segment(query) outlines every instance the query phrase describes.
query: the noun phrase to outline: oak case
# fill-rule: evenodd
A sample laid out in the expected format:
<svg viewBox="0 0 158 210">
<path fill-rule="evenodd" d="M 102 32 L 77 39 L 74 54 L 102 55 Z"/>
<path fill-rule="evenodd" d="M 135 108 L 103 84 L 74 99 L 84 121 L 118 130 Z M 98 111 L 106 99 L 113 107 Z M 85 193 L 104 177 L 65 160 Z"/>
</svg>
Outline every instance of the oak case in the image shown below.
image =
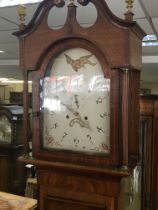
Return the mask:
<svg viewBox="0 0 158 210">
<path fill-rule="evenodd" d="M 98 15 L 95 24 L 87 29 L 80 26 L 76 19 L 76 13 L 77 7 L 71 2 L 68 6 L 67 19 L 65 24 L 62 29 L 56 30 L 50 29 L 47 24 L 47 19 L 50 9 L 54 7 L 63 7 L 65 3 L 63 0 L 56 1 L 48 0 L 44 0 L 39 6 L 32 20 L 28 25 L 14 34 L 20 38 L 20 44 L 21 68 L 22 66 L 25 81 L 24 88 L 25 119 L 24 123 L 25 129 L 25 140 L 28 135 L 27 117 L 28 107 L 27 81 L 29 72 L 33 71 L 33 155 L 34 159 L 20 158 L 24 162 L 31 162 L 37 166 L 38 181 L 40 194 L 40 209 L 83 209 L 87 210 L 92 209 L 117 209 L 117 203 L 120 187 L 120 182 L 121 178 L 130 174 L 129 168 L 133 168 L 138 160 L 139 150 L 138 146 L 139 134 L 139 87 L 141 63 L 141 43 L 144 33 L 138 25 L 134 21 L 121 20 L 113 15 L 104 0 L 78 0 L 79 6 L 86 6 L 90 3 L 94 4 L 97 10 Z M 111 87 L 110 92 L 110 132 L 110 153 L 106 154 L 98 153 L 92 153 L 80 151 L 55 148 L 44 148 L 42 141 L 42 122 L 40 94 L 41 93 L 40 80 L 44 78 L 49 70 L 50 63 L 67 50 L 75 49 L 76 48 L 81 48 L 88 51 L 96 57 L 101 66 L 105 78 L 110 80 Z"/>
</svg>

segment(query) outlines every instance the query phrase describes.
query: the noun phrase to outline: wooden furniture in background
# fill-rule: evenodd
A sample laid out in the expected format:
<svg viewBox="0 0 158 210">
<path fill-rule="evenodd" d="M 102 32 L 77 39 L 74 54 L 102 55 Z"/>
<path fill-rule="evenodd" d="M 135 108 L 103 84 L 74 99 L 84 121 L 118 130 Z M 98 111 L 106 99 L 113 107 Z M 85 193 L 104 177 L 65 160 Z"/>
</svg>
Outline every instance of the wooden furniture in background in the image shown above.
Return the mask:
<svg viewBox="0 0 158 210">
<path fill-rule="evenodd" d="M 2 85 L 1 83 L 0 88 L 0 104 L 8 104 L 9 103 L 10 93 L 11 92 L 13 88 L 8 85 Z"/>
<path fill-rule="evenodd" d="M 0 209 L 9 210 L 35 210 L 37 206 L 37 200 L 33 199 L 20 196 L 18 196 L 13 194 L 2 192 L 0 192 Z"/>
<path fill-rule="evenodd" d="M 24 194 L 25 178 L 24 173 L 25 169 L 24 168 L 24 164 L 21 163 L 17 161 L 18 157 L 22 155 L 23 153 L 23 145 L 24 147 L 22 140 L 22 125 L 23 113 L 23 109 L 21 106 L 13 105 L 7 105 L 5 106 L 0 106 L 0 190 L 3 191 L 17 194 L 22 195 Z"/>
<path fill-rule="evenodd" d="M 158 95 L 145 95 L 140 96 L 140 145 L 139 143 L 140 151 L 140 159 L 139 163 L 137 167 L 139 170 L 139 177 L 136 177 L 135 181 L 132 176 L 128 177 L 129 178 L 124 179 L 120 201 L 120 210 L 124 209 L 127 210 L 135 209 L 148 210 L 158 210 L 158 198 L 157 194 L 158 190 L 158 157 L 157 153 L 158 143 Z M 138 189 L 134 193 L 133 186 L 137 183 L 140 185 L 137 185 Z M 127 197 L 128 199 L 131 202 L 127 202 Z M 130 184 L 127 182 L 132 181 Z"/>
<path fill-rule="evenodd" d="M 23 98 L 23 93 L 21 92 L 10 92 L 10 103 L 13 104 L 17 104 L 22 105 L 23 103 L 22 96 Z"/>
<path fill-rule="evenodd" d="M 156 95 L 148 95 L 144 96 L 141 96 L 140 103 L 140 113 L 141 117 L 140 120 L 141 142 L 140 146 L 141 150 L 141 154 L 142 174 L 142 210 L 157 210 L 158 208 L 158 194 L 157 196 L 158 190 L 158 154 L 157 150 L 158 146 L 158 96 Z"/>
<path fill-rule="evenodd" d="M 26 163 L 30 163 L 36 166 L 39 192 L 39 210 L 50 210 L 54 209 L 63 210 L 96 210 L 100 209 L 105 210 L 117 210 L 118 198 L 120 190 L 120 182 L 122 178 L 128 176 L 130 172 L 129 168 L 133 168 L 136 164 L 139 154 L 138 141 L 139 143 L 139 89 L 141 62 L 141 50 L 142 46 L 141 41 L 145 34 L 136 23 L 128 20 L 132 18 L 132 13 L 126 14 L 127 20 L 121 20 L 112 14 L 104 0 L 77 0 L 80 6 L 86 6 L 90 3 L 94 4 L 97 10 L 97 20 L 93 26 L 86 28 L 79 25 L 76 18 L 76 12 L 77 8 L 72 0 L 68 5 L 67 19 L 65 25 L 60 30 L 54 30 L 48 27 L 47 18 L 50 10 L 54 7 L 62 8 L 66 2 L 62 0 L 46 0 L 41 2 L 31 22 L 19 31 L 14 34 L 20 39 L 20 61 L 25 81 L 24 86 L 24 140 L 28 141 L 28 76 L 30 71 L 32 71 L 33 87 L 33 158 L 21 157 L 20 160 Z M 98 135 L 94 140 L 95 145 L 99 142 L 100 132 L 105 133 L 110 145 L 102 144 L 95 148 L 93 153 L 88 147 L 86 152 L 77 149 L 77 145 L 72 148 L 70 143 L 66 145 L 60 144 L 57 136 L 54 140 L 52 129 L 58 127 L 58 123 L 53 120 L 53 115 L 57 110 L 53 109 L 55 102 L 52 100 L 58 100 L 59 104 L 65 106 L 72 115 L 76 116 L 77 121 L 76 125 L 80 131 L 74 132 L 74 127 L 70 123 L 69 134 L 75 133 L 78 138 L 80 138 L 81 129 L 86 129 L 93 134 L 91 128 L 86 124 L 87 117 L 82 118 L 82 113 L 75 112 L 72 106 L 69 106 L 56 96 L 52 97 L 57 82 L 57 76 L 65 77 L 67 69 L 71 70 L 71 80 L 80 75 L 80 69 L 83 73 L 89 68 L 85 64 L 89 64 L 91 68 L 97 64 L 100 64 L 103 78 L 109 81 L 110 86 L 101 86 L 107 88 L 108 96 L 106 99 L 106 105 L 110 107 L 109 113 L 104 113 L 103 117 L 110 119 L 108 122 L 109 128 L 105 131 L 107 123 L 101 128 L 97 126 L 93 129 L 98 129 Z M 60 56 L 65 64 L 59 70 L 56 76 L 51 68 Z M 77 58 L 77 53 L 67 56 L 67 50 L 75 50 L 87 52 Z M 68 90 L 72 95 L 71 88 L 67 90 L 67 86 L 70 87 L 71 83 L 70 81 L 65 87 L 66 92 L 63 98 L 69 101 Z M 52 123 L 45 123 L 45 114 L 48 113 Z M 46 126 L 53 127 L 49 130 L 51 134 L 47 136 L 47 141 L 44 135 L 48 132 Z M 95 108 L 88 119 L 92 118 L 99 109 Z M 62 122 L 69 118 L 70 113 L 65 116 L 62 115 Z M 58 148 L 48 145 L 53 142 L 57 142 Z M 51 88 L 50 93 L 45 90 L 46 83 Z M 90 97 L 90 90 L 86 97 L 82 95 L 85 101 Z M 77 141 L 71 137 L 66 141 L 70 142 Z M 91 103 L 85 103 L 83 107 L 90 107 Z M 64 85 L 63 79 L 60 84 L 61 90 Z M 48 100 L 44 100 L 48 92 Z M 104 98 L 96 102 L 102 103 Z M 90 73 L 85 75 L 90 78 Z M 92 54 L 96 61 L 92 60 Z M 107 153 L 102 151 L 108 149 Z M 101 82 L 97 80 L 99 86 Z M 94 94 L 90 99 L 94 99 Z M 81 149 L 86 149 L 83 145 Z M 99 78 L 95 75 L 94 79 Z M 64 68 L 66 64 L 68 68 Z"/>
<path fill-rule="evenodd" d="M 22 105 L 23 103 L 23 92 L 15 92 L 11 91 L 10 94 L 10 102 L 11 104 L 15 104 Z M 32 93 L 27 93 L 29 94 L 28 98 L 29 96 L 29 106 L 32 107 Z"/>
</svg>

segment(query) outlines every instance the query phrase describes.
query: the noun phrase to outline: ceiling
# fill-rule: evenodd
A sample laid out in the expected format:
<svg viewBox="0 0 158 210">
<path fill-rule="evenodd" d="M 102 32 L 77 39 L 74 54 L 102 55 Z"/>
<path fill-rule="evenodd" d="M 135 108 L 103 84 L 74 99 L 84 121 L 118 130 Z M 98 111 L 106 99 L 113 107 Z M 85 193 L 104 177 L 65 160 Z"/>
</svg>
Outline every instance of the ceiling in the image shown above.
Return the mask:
<svg viewBox="0 0 158 210">
<path fill-rule="evenodd" d="M 6 51 L 4 53 L 0 53 L 0 77 L 7 77 L 21 78 L 21 73 L 18 66 L 19 60 L 19 50 L 18 42 L 17 38 L 12 35 L 12 33 L 18 30 L 19 18 L 17 14 L 17 6 L 12 6 L 14 7 L 0 8 L 0 50 Z M 158 0 L 135 0 L 134 3 L 133 13 L 135 14 L 134 19 L 144 30 L 148 34 L 153 34 L 158 35 Z M 149 83 L 158 84 L 158 46 L 151 47 L 143 47 L 143 69 L 141 79 L 143 83 Z M 84 8 L 79 6 L 78 21 L 85 26 L 90 24 L 95 20 L 96 14 L 95 9 L 93 5 L 89 5 L 89 7 Z M 60 27 L 64 22 L 66 15 L 66 7 L 62 9 L 55 8 L 51 12 L 48 24 L 53 27 Z M 124 14 L 126 11 L 126 7 L 125 0 L 105 0 L 112 11 L 115 15 L 119 17 L 124 19 Z M 38 5 L 39 4 L 32 4 L 27 6 L 26 24 L 30 21 Z M 67 2 L 70 0 L 66 0 Z"/>
</svg>

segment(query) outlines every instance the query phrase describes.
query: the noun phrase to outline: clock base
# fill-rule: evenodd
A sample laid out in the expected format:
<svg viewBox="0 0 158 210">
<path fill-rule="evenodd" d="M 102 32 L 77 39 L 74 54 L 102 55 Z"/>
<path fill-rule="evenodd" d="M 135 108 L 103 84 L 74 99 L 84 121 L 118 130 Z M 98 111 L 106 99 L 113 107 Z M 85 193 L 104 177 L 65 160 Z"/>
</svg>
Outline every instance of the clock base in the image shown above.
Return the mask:
<svg viewBox="0 0 158 210">
<path fill-rule="evenodd" d="M 117 169 L 107 168 L 102 168 L 82 166 L 70 164 L 44 161 L 43 160 L 31 159 L 25 157 L 21 157 L 20 161 L 24 162 L 28 162 L 37 166 L 37 175 L 39 194 L 39 209 L 41 210 L 45 209 L 50 210 L 54 209 L 61 210 L 82 210 L 117 210 L 119 194 L 121 188 L 120 184 L 122 177 L 126 177 L 130 174 L 128 170 Z"/>
</svg>

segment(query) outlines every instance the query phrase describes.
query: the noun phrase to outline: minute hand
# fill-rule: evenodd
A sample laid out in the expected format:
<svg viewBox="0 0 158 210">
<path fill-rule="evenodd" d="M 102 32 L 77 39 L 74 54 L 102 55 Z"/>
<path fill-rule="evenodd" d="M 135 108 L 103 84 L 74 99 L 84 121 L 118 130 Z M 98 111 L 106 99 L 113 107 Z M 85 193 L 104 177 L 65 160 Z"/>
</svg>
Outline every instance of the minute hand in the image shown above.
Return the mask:
<svg viewBox="0 0 158 210">
<path fill-rule="evenodd" d="M 70 122 L 70 126 L 71 126 L 75 123 L 77 123 L 82 127 L 84 127 L 92 131 L 92 130 L 88 121 L 82 119 L 81 114 L 80 116 L 79 112 L 75 111 L 71 106 L 66 104 L 62 102 L 60 103 L 67 108 L 74 116 L 75 116 L 77 117 Z"/>
</svg>

